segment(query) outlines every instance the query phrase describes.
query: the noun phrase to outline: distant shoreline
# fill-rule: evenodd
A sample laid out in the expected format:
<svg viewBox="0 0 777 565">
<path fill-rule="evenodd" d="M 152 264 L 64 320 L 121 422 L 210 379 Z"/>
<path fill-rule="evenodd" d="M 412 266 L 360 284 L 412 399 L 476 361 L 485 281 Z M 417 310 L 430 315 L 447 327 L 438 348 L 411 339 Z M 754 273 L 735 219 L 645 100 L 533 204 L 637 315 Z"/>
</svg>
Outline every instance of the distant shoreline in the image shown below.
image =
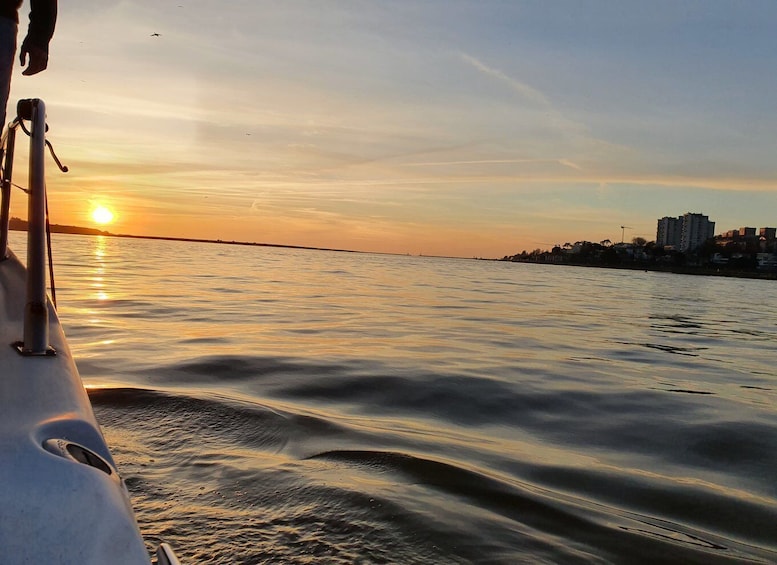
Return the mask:
<svg viewBox="0 0 777 565">
<path fill-rule="evenodd" d="M 734 271 L 713 269 L 705 267 L 670 267 L 650 265 L 629 264 L 613 265 L 561 263 L 524 261 L 506 261 L 502 259 L 489 259 L 423 255 L 428 258 L 444 258 L 466 260 L 479 260 L 536 265 L 543 265 L 564 267 L 569 266 L 623 270 L 637 270 L 664 273 L 699 276 L 710 276 L 734 278 L 744 278 L 762 280 L 777 280 L 777 273 L 771 272 L 767 273 L 754 271 Z M 253 242 L 245 242 L 232 240 L 208 239 L 142 235 L 118 234 L 92 228 L 85 228 L 76 226 L 51 224 L 51 232 L 75 235 L 82 235 L 151 240 L 217 244 L 319 251 L 326 251 L 348 253 L 363 253 L 399 256 L 407 256 L 406 254 L 382 252 L 362 251 L 332 248 Z M 16 231 L 27 231 L 27 222 L 18 218 L 11 218 L 9 222 L 9 229 Z"/>
<path fill-rule="evenodd" d="M 400 256 L 411 256 L 410 254 L 383 252 L 379 251 L 364 251 L 334 248 L 254 242 L 214 239 L 186 238 L 180 237 L 122 234 L 118 234 L 93 228 L 87 228 L 68 225 L 50 224 L 51 233 L 58 233 L 78 235 L 100 236 L 122 238 L 201 243 L 277 248 L 348 253 Z M 9 229 L 15 231 L 27 231 L 28 221 L 13 217 L 9 220 Z M 447 256 L 441 255 L 417 255 L 421 257 L 466 260 L 497 260 L 495 259 L 487 259 Z"/>
<path fill-rule="evenodd" d="M 154 236 L 123 234 L 117 234 L 97 229 L 66 225 L 50 224 L 51 233 L 59 233 L 75 235 L 101 236 L 122 238 L 156 240 L 220 244 L 231 245 L 283 248 L 306 250 L 327 251 L 350 253 L 365 253 L 360 251 L 341 249 L 280 244 L 220 240 L 161 236 Z M 9 223 L 9 229 L 16 231 L 27 231 L 27 221 L 12 217 Z"/>
<path fill-rule="evenodd" d="M 229 241 L 221 240 L 173 237 L 161 236 L 145 236 L 125 234 L 109 234 L 99 234 L 112 237 L 153 240 L 174 241 L 231 245 L 282 248 L 306 250 L 327 251 L 350 253 L 364 253 L 360 251 L 342 249 L 315 247 L 290 245 L 288 244 L 277 244 L 254 242 L 246 242 L 231 240 Z"/>
<path fill-rule="evenodd" d="M 186 242 L 263 247 L 319 251 L 326 251 L 346 253 L 358 253 L 399 256 L 411 256 L 408 254 L 373 251 L 364 251 L 334 248 L 255 242 L 248 242 L 232 240 L 189 238 L 166 236 L 136 235 L 128 234 L 118 234 L 93 228 L 87 228 L 68 225 L 50 224 L 51 233 L 58 233 L 74 235 L 100 236 L 122 238 Z M 27 231 L 27 221 L 12 216 L 9 222 L 9 229 L 15 231 Z M 442 258 L 472 260 L 472 258 L 468 258 L 437 255 L 420 255 L 429 258 Z"/>
<path fill-rule="evenodd" d="M 629 270 L 684 275 L 735 278 L 743 278 L 761 280 L 777 280 L 777 273 L 773 272 L 746 271 L 734 270 L 724 270 L 706 267 L 697 267 L 687 266 L 683 267 L 673 266 L 664 266 L 632 264 L 609 265 L 599 264 L 588 264 L 518 261 L 506 261 L 502 259 L 496 259 L 500 262 L 563 267 L 571 267 L 596 268 L 618 270 Z"/>
</svg>

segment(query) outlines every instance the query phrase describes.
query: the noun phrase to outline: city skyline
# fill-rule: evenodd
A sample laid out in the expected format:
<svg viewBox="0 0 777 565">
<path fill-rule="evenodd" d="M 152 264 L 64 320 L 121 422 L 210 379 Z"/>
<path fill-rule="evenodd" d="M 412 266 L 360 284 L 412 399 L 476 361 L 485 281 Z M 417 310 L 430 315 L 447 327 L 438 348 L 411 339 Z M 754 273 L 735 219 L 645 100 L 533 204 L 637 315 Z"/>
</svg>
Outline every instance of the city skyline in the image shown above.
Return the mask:
<svg viewBox="0 0 777 565">
<path fill-rule="evenodd" d="M 777 78 L 766 70 L 777 54 L 772 32 L 777 21 L 777 6 L 763 0 L 735 6 L 727 2 L 659 2 L 649 6 L 634 2 L 400 2 L 389 7 L 373 2 L 225 2 L 219 12 L 201 0 L 171 3 L 74 0 L 61 8 L 48 71 L 30 79 L 15 71 L 10 98 L 41 97 L 47 102 L 51 141 L 72 172 L 62 176 L 49 167 L 49 200 L 53 223 L 94 226 L 98 206 L 114 215 L 105 228 L 117 233 L 230 240 L 400 253 L 495 257 L 523 248 L 548 247 L 586 234 L 595 241 L 631 237 L 655 238 L 655 221 L 669 210 L 696 210 L 715 219 L 719 226 L 774 225 L 777 206 L 777 119 L 771 102 Z M 15 200 L 13 214 L 23 217 L 21 198 Z"/>
</svg>

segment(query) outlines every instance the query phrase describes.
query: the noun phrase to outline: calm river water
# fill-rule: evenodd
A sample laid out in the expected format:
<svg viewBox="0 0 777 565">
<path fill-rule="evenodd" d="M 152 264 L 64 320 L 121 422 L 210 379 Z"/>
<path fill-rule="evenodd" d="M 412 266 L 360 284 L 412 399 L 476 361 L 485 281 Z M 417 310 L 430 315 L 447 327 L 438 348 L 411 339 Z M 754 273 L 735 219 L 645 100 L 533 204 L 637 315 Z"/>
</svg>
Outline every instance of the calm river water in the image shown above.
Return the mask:
<svg viewBox="0 0 777 565">
<path fill-rule="evenodd" d="M 161 539 L 172 543 L 184 563 L 777 563 L 777 292 L 775 281 L 710 278 L 643 272 L 79 236 L 54 235 L 54 253 L 60 316 L 101 425 L 130 491 L 142 531 L 151 546 Z M 13 234 L 19 256 L 23 234 Z"/>
</svg>

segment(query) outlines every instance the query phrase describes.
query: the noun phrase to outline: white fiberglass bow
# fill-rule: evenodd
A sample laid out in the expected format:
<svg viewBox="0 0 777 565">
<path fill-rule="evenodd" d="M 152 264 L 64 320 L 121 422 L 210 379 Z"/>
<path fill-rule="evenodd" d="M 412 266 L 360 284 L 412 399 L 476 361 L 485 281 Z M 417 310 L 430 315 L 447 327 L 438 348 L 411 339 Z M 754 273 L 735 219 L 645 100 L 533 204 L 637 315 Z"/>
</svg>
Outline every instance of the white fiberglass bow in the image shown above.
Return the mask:
<svg viewBox="0 0 777 565">
<path fill-rule="evenodd" d="M 0 211 L 0 550 L 4 564 L 149 564 L 150 560 L 135 520 L 126 489 L 100 431 L 53 306 L 46 294 L 46 201 L 43 163 L 46 143 L 45 105 L 39 99 L 19 102 L 19 115 L 9 128 L 4 146 L 6 150 Z M 27 269 L 7 247 L 9 204 L 15 133 L 17 128 L 25 130 L 24 120 L 31 122 Z M 168 546 L 162 544 L 156 555 L 159 565 L 178 563 Z"/>
</svg>

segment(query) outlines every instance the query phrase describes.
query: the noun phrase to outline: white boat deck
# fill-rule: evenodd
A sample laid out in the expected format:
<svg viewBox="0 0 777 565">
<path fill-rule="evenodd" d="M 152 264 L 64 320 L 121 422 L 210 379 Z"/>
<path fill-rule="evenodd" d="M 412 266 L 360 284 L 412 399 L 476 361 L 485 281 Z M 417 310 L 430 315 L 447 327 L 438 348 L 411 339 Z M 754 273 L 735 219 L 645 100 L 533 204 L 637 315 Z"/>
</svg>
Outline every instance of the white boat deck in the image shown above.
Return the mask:
<svg viewBox="0 0 777 565">
<path fill-rule="evenodd" d="M 9 258 L 0 262 L 0 486 L 0 549 L 3 563 L 55 564 L 59 563 L 98 564 L 148 564 L 150 560 L 134 519 L 127 494 L 101 433 L 66 342 L 54 308 L 49 304 L 49 342 L 56 351 L 54 356 L 22 356 L 11 344 L 22 340 L 25 302 L 25 269 L 12 253 Z"/>
</svg>

